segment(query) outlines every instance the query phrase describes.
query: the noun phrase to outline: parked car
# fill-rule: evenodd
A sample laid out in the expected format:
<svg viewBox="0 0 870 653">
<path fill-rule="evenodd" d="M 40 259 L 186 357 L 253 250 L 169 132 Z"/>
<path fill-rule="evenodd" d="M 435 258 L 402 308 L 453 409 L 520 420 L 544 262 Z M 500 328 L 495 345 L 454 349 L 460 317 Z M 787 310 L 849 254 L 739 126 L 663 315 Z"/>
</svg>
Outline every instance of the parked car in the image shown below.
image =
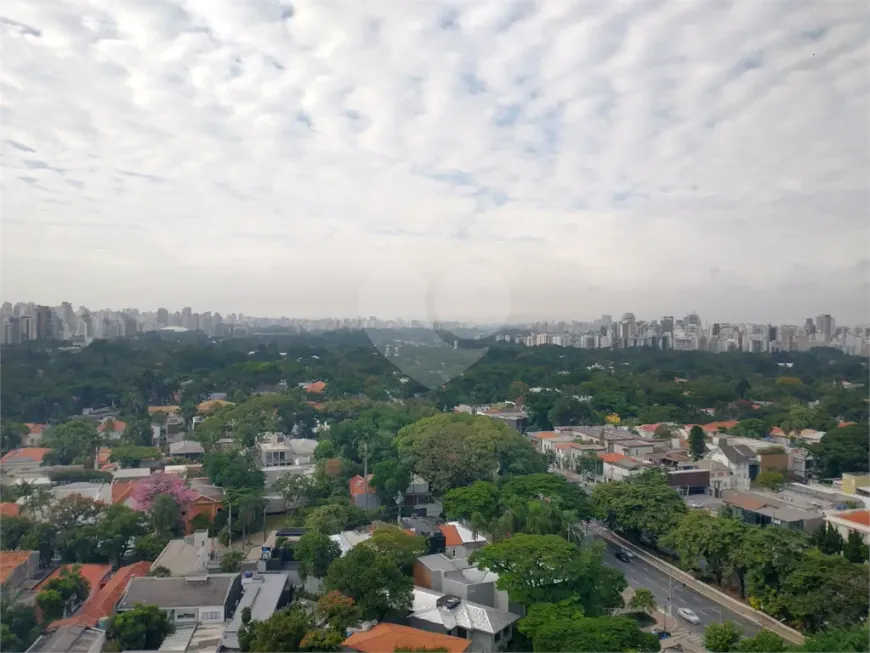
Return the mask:
<svg viewBox="0 0 870 653">
<path fill-rule="evenodd" d="M 702 505 L 696 502 L 693 502 L 689 504 L 690 508 L 695 509 L 701 509 L 702 507 Z"/>
<path fill-rule="evenodd" d="M 679 608 L 677 611 L 677 615 L 689 622 L 695 625 L 701 624 L 700 618 L 690 609 L 686 608 Z"/>
</svg>

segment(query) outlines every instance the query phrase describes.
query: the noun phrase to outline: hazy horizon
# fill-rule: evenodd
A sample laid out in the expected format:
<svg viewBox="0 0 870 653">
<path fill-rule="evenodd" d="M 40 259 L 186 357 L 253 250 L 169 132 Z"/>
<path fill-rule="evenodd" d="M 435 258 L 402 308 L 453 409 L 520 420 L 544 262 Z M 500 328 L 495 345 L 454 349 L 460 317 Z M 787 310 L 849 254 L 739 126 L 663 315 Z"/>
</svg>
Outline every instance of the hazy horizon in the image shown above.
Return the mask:
<svg viewBox="0 0 870 653">
<path fill-rule="evenodd" d="M 277 0 L 85 0 L 74 5 L 11 0 L 2 9 L 2 295 L 55 305 L 65 301 L 91 306 L 200 306 L 199 311 L 308 318 L 376 315 L 479 322 L 585 320 L 632 311 L 642 320 L 697 311 L 705 321 L 796 323 L 825 312 L 848 325 L 870 322 L 870 4 L 853 0 L 833 3 L 537 2 L 332 3 Z"/>
</svg>

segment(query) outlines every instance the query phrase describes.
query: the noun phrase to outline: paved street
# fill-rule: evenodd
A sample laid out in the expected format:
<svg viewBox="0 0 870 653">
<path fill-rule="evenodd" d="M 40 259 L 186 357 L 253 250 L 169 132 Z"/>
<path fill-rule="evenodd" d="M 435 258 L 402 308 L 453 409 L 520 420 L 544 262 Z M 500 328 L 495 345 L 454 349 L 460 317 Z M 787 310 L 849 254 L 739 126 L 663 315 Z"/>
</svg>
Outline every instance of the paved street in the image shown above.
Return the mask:
<svg viewBox="0 0 870 653">
<path fill-rule="evenodd" d="M 759 626 L 727 608 L 698 593 L 689 587 L 683 588 L 681 582 L 673 581 L 672 592 L 673 617 L 668 619 L 668 629 L 677 634 L 675 629 L 684 630 L 696 635 L 702 635 L 706 625 L 723 621 L 731 621 L 744 631 L 744 635 L 751 636 L 761 630 Z M 602 539 L 606 544 L 605 563 L 618 569 L 624 574 L 630 586 L 636 588 L 644 587 L 652 591 L 660 608 L 664 609 L 667 604 L 669 581 L 668 575 L 637 557 L 627 564 L 619 560 L 613 555 L 620 547 Z M 698 615 L 702 623 L 695 627 L 676 615 L 676 610 L 681 607 L 689 608 Z"/>
</svg>

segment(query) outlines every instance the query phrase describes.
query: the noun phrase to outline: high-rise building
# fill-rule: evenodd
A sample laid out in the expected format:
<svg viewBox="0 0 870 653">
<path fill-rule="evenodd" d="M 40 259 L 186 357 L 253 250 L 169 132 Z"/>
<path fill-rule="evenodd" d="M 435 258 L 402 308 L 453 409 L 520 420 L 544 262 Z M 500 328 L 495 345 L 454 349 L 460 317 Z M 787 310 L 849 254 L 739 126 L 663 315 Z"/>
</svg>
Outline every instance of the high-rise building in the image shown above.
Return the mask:
<svg viewBox="0 0 870 653">
<path fill-rule="evenodd" d="M 693 312 L 687 315 L 684 320 L 685 327 L 687 328 L 690 326 L 695 326 L 700 328 L 702 326 L 700 318 L 698 314 Z"/>
<path fill-rule="evenodd" d="M 812 335 L 816 332 L 816 328 L 813 319 L 808 317 L 805 321 L 805 329 L 808 334 Z"/>
<path fill-rule="evenodd" d="M 156 321 L 157 328 L 161 329 L 169 326 L 169 314 L 167 308 L 158 308 L 157 312 Z"/>
<path fill-rule="evenodd" d="M 36 306 L 35 314 L 36 318 L 36 338 L 39 340 L 53 340 L 58 338 L 57 323 L 56 317 L 53 311 L 49 306 Z"/>
<path fill-rule="evenodd" d="M 191 307 L 183 307 L 181 314 L 181 325 L 183 328 L 190 329 L 194 328 L 192 325 L 192 311 Z"/>
<path fill-rule="evenodd" d="M 22 340 L 22 335 L 21 331 L 20 318 L 16 317 L 8 317 L 4 319 L 3 324 L 2 343 L 5 345 L 13 345 L 20 344 Z"/>
<path fill-rule="evenodd" d="M 673 333 L 674 329 L 674 316 L 663 316 L 661 319 L 661 328 L 663 333 Z"/>
<path fill-rule="evenodd" d="M 835 322 L 831 315 L 825 314 L 819 314 L 816 319 L 816 332 L 822 334 L 826 340 L 830 340 L 831 337 L 835 330 Z"/>
</svg>

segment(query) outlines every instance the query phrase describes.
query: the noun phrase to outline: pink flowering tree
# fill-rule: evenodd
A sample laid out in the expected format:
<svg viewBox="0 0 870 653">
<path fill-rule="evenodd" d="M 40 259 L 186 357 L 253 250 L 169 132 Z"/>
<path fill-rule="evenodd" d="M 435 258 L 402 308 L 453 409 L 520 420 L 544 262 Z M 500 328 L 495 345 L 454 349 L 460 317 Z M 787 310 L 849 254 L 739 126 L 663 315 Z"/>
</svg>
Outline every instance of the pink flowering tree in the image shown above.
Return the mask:
<svg viewBox="0 0 870 653">
<path fill-rule="evenodd" d="M 183 508 L 197 497 L 197 493 L 186 486 L 185 481 L 179 476 L 172 474 L 158 473 L 145 478 L 135 484 L 132 494 L 135 509 L 149 511 L 155 498 L 160 495 L 169 495 L 174 499 L 179 507 Z"/>
</svg>

